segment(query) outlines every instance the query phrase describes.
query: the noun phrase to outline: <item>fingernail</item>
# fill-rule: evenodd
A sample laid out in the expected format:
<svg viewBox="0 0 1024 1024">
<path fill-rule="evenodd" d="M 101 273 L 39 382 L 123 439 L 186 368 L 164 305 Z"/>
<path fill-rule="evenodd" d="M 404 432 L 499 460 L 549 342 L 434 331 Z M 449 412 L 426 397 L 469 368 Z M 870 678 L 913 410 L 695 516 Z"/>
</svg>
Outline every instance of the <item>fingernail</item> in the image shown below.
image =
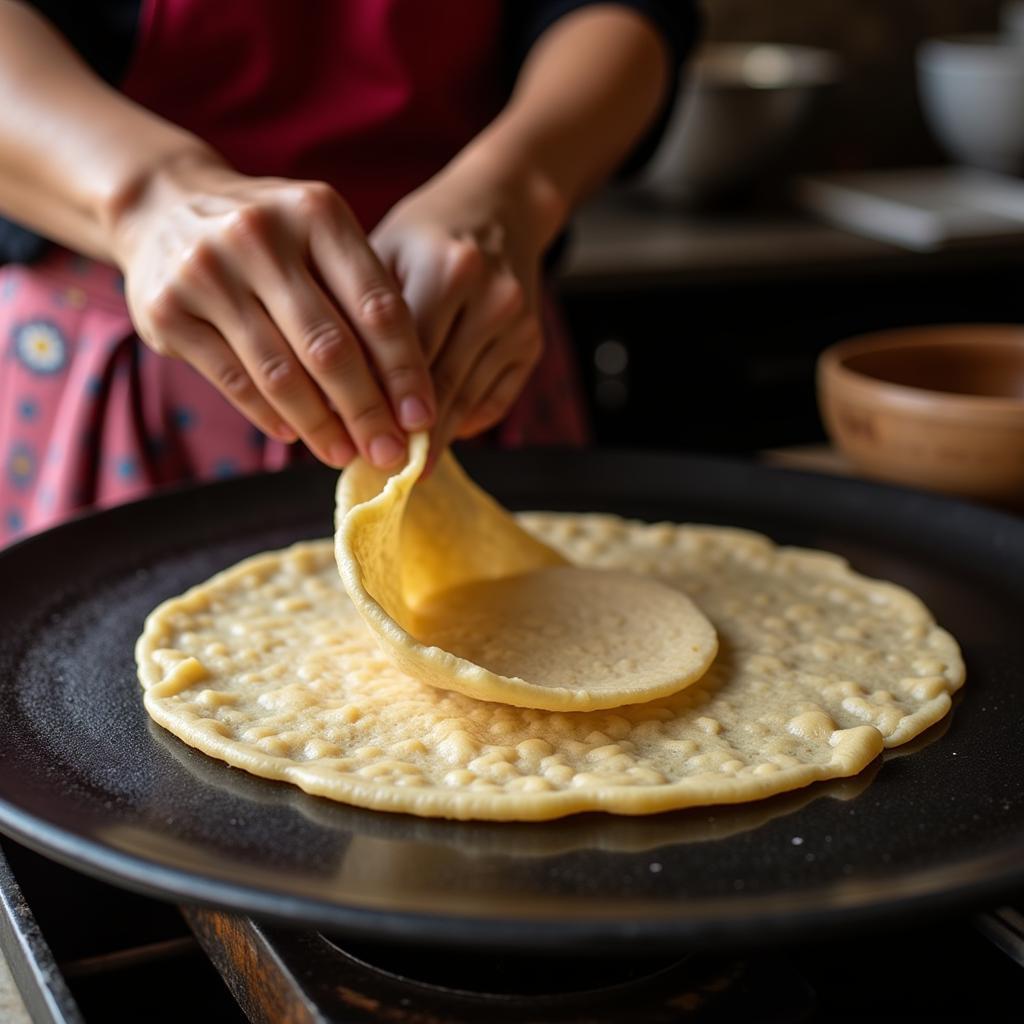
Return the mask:
<svg viewBox="0 0 1024 1024">
<path fill-rule="evenodd" d="M 328 452 L 332 465 L 338 468 L 343 468 L 350 462 L 356 453 L 354 447 L 350 444 L 344 441 L 336 441 L 329 445 Z"/>
<path fill-rule="evenodd" d="M 371 462 L 379 468 L 387 468 L 398 462 L 405 455 L 405 447 L 396 439 L 389 435 L 378 435 L 369 443 L 369 453 Z"/>
<path fill-rule="evenodd" d="M 283 421 L 279 421 L 275 428 L 275 436 L 280 440 L 286 443 L 293 443 L 298 440 L 298 434 L 287 424 Z"/>
<path fill-rule="evenodd" d="M 401 400 L 399 408 L 399 416 L 401 424 L 406 430 L 416 430 L 427 425 L 430 418 L 429 410 L 425 404 L 419 397 L 410 395 Z"/>
</svg>

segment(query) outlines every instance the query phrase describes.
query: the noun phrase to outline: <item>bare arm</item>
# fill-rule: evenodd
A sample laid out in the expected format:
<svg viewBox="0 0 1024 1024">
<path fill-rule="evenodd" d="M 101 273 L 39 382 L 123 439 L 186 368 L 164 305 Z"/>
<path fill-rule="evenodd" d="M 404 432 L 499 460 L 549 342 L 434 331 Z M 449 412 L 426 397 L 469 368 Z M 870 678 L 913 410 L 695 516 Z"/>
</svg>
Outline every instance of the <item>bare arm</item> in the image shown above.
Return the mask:
<svg viewBox="0 0 1024 1024">
<path fill-rule="evenodd" d="M 16 0 L 0 0 L 0 211 L 74 249 L 118 265 L 125 274 L 127 301 L 140 336 L 157 352 L 188 360 L 265 432 L 288 440 L 300 435 L 322 460 L 342 466 L 357 450 L 383 468 L 402 461 L 406 430 L 429 426 L 434 395 L 411 317 L 390 275 L 381 266 L 344 201 L 321 183 L 250 177 L 237 173 L 201 140 L 154 115 L 104 84 L 41 16 Z"/>
<path fill-rule="evenodd" d="M 532 192 L 537 225 L 548 242 L 562 227 L 573 207 L 608 176 L 649 128 L 663 103 L 669 72 L 667 48 L 654 26 L 635 10 L 610 3 L 585 7 L 557 21 L 535 44 L 520 73 L 512 98 L 500 115 L 458 158 L 496 177 L 521 181 L 527 192 Z"/>
<path fill-rule="evenodd" d="M 438 175 L 396 207 L 372 235 L 375 246 L 400 281 L 432 362 L 438 402 L 435 453 L 454 436 L 467 436 L 490 427 L 501 419 L 521 390 L 540 354 L 537 295 L 542 254 L 564 225 L 573 207 L 608 175 L 650 127 L 662 104 L 670 72 L 667 47 L 647 18 L 624 6 L 604 4 L 585 7 L 560 19 L 534 44 L 509 102 L 501 114 Z"/>
<path fill-rule="evenodd" d="M 31 228 L 75 250 L 114 263 L 113 225 L 147 177 L 165 162 L 179 160 L 213 160 L 216 156 L 201 140 L 150 113 L 111 88 L 95 75 L 49 24 L 33 10 L 15 0 L 0 0 L 0 209 Z"/>
</svg>

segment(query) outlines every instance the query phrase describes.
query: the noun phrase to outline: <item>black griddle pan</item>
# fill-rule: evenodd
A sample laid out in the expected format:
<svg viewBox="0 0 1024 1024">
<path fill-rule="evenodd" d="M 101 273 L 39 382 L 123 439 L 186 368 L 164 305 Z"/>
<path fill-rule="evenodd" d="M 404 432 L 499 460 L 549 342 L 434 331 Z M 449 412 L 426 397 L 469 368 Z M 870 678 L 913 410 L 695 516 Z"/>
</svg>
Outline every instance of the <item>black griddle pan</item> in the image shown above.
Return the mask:
<svg viewBox="0 0 1024 1024">
<path fill-rule="evenodd" d="M 247 775 L 188 748 L 147 719 L 135 674 L 132 646 L 153 606 L 250 554 L 331 532 L 334 475 L 314 466 L 175 491 L 79 519 L 0 553 L 0 830 L 42 853 L 123 886 L 169 899 L 202 903 L 361 937 L 557 950 L 759 944 L 857 926 L 883 926 L 992 903 L 1024 889 L 1024 521 L 980 507 L 897 488 L 729 461 L 670 455 L 470 452 L 464 460 L 473 477 L 511 507 L 614 512 L 639 518 L 731 524 L 762 531 L 777 540 L 844 554 L 859 571 L 902 583 L 922 597 L 963 646 L 969 679 L 951 714 L 917 741 L 913 756 L 885 755 L 858 776 L 751 804 L 630 818 L 591 813 L 546 823 L 451 823 L 349 808 Z"/>
</svg>

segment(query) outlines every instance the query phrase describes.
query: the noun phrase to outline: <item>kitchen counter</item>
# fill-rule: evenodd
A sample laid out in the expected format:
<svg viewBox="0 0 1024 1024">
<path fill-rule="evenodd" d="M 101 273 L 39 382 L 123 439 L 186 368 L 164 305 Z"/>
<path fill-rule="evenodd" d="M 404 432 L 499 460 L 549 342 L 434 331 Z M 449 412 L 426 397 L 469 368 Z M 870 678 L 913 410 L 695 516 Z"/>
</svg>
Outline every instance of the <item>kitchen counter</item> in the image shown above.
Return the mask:
<svg viewBox="0 0 1024 1024">
<path fill-rule="evenodd" d="M 639 196 L 626 193 L 605 193 L 583 208 L 576 218 L 562 270 L 562 290 L 573 291 L 749 281 L 768 282 L 797 275 L 806 280 L 852 275 L 900 275 L 961 268 L 977 271 L 980 266 L 1003 266 L 1024 261 L 1024 245 L 1018 242 L 983 240 L 926 254 L 831 227 L 795 210 L 744 210 L 716 213 L 690 213 L 663 208 Z"/>
</svg>

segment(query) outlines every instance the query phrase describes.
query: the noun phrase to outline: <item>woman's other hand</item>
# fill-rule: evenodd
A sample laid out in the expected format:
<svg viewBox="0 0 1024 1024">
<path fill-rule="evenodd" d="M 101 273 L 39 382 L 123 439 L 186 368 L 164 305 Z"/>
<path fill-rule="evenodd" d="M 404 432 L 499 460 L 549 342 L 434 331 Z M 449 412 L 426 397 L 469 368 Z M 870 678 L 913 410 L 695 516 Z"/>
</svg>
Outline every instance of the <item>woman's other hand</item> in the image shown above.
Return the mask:
<svg viewBox="0 0 1024 1024">
<path fill-rule="evenodd" d="M 399 282 L 427 356 L 436 393 L 437 417 L 432 439 L 431 463 L 452 439 L 472 436 L 498 423 L 515 400 L 540 357 L 542 341 L 538 310 L 541 257 L 562 214 L 554 209 L 555 199 L 541 183 L 495 171 L 471 151 L 398 203 L 371 234 L 371 241 L 383 263 Z"/>
<path fill-rule="evenodd" d="M 415 323 L 393 279 L 371 249 L 357 221 L 341 197 L 324 183 L 242 176 L 215 158 L 192 156 L 162 166 L 124 199 L 113 221 L 111 248 L 126 277 L 126 298 L 140 337 L 157 353 L 187 360 L 265 433 L 289 442 L 300 436 L 318 458 L 334 466 L 344 466 L 358 453 L 383 470 L 400 464 L 406 453 L 406 432 L 428 428 L 435 421 L 433 388 Z"/>
</svg>

